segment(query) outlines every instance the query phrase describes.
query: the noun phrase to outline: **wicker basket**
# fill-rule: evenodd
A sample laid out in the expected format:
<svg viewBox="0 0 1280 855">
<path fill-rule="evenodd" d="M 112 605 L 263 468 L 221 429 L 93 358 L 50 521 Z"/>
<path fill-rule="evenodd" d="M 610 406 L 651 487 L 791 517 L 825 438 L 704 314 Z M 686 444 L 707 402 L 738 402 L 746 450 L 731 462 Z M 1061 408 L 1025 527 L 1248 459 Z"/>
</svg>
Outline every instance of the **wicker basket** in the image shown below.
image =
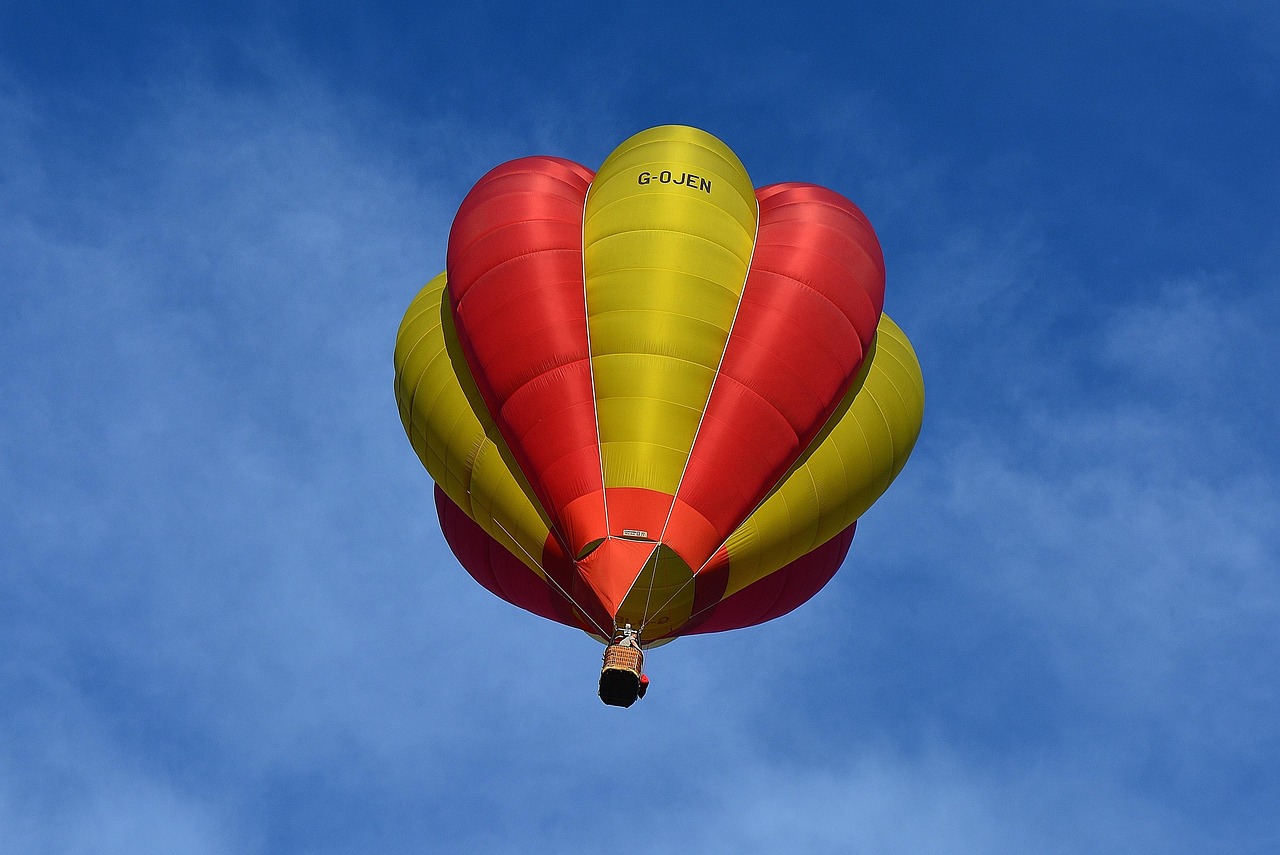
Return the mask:
<svg viewBox="0 0 1280 855">
<path fill-rule="evenodd" d="M 643 652 L 637 647 L 612 644 L 606 647 L 601 674 L 599 695 L 604 703 L 614 706 L 629 707 L 636 701 L 640 693 Z"/>
<path fill-rule="evenodd" d="M 624 670 L 634 673 L 638 678 L 642 672 L 643 652 L 637 647 L 612 644 L 605 649 L 603 664 L 603 669 L 608 670 L 613 669 Z"/>
</svg>

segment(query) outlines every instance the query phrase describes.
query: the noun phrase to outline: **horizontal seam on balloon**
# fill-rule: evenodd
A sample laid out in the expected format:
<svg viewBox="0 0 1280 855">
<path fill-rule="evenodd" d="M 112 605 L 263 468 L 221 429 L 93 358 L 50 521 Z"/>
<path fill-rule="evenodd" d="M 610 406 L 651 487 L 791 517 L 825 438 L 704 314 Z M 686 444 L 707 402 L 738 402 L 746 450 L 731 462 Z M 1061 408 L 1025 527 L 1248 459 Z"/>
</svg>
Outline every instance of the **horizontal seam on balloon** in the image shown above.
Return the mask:
<svg viewBox="0 0 1280 855">
<path fill-rule="evenodd" d="M 584 256 L 593 247 L 599 244 L 632 235 L 661 233 L 678 235 L 707 244 L 721 250 L 727 255 L 750 267 L 750 255 L 746 260 L 726 244 L 710 237 L 668 228 L 630 228 L 625 230 L 617 231 L 594 237 L 590 244 L 584 243 L 583 250 Z"/>
<path fill-rule="evenodd" d="M 459 208 L 465 219 L 474 211 L 488 205 L 518 197 L 550 200 L 554 203 L 564 201 L 575 202 L 580 198 L 585 188 L 575 186 L 575 182 L 560 177 L 534 171 L 505 172 L 481 181 L 467 194 Z M 534 176 L 547 181 L 534 184 L 518 181 L 525 176 Z M 513 187 L 498 187 L 499 182 L 516 185 Z"/>
<path fill-rule="evenodd" d="M 818 294 L 837 308 L 848 317 L 836 300 L 813 284 L 822 280 L 818 277 L 802 277 L 792 270 L 761 266 L 752 270 L 753 273 L 765 273 L 790 279 Z M 828 255 L 815 252 L 813 254 L 821 256 L 839 268 L 846 278 L 857 283 L 857 287 L 852 292 L 863 297 L 870 302 L 872 309 L 875 310 L 875 302 L 870 289 L 865 286 L 848 266 Z M 795 246 L 774 244 L 789 249 L 803 249 Z"/>
<path fill-rule="evenodd" d="M 553 200 L 553 202 L 576 202 L 583 194 L 586 188 L 576 186 L 575 182 L 536 171 L 505 172 L 482 180 L 465 197 L 459 209 L 464 219 L 480 208 L 516 197 L 527 197 Z M 532 185 L 508 180 L 523 176 L 535 176 L 560 185 L 559 189 L 551 187 L 546 184 Z M 509 188 L 495 187 L 500 182 L 510 183 L 518 186 Z M 561 192 L 561 188 L 565 188 L 568 192 Z"/>
<path fill-rule="evenodd" d="M 911 386 L 911 398 L 923 399 L 923 385 L 916 382 L 919 377 L 919 371 L 912 370 L 912 366 L 902 360 L 900 354 L 893 352 L 887 348 L 883 348 L 877 354 L 883 353 L 883 357 L 894 364 L 894 368 L 884 367 L 882 370 L 891 383 L 898 389 L 898 384 L 895 379 L 895 375 Z M 904 400 L 908 397 L 904 394 Z"/>
<path fill-rule="evenodd" d="M 769 249 L 791 250 L 802 252 L 807 255 L 817 257 L 829 263 L 840 270 L 844 278 L 855 282 L 861 291 L 867 290 L 859 277 L 855 275 L 859 272 L 845 263 L 842 259 L 812 247 L 788 243 L 774 242 L 764 245 Z M 784 269 L 776 269 L 772 266 L 760 266 L 753 268 L 753 272 L 759 271 L 785 275 L 798 281 L 808 284 L 814 281 L 818 281 L 818 277 L 801 277 L 796 271 Z M 874 264 L 875 260 L 867 256 L 868 260 Z M 764 264 L 768 263 L 767 257 Z"/>
<path fill-rule="evenodd" d="M 794 206 L 819 206 L 840 212 L 849 216 L 863 225 L 870 227 L 869 218 L 849 200 L 847 206 L 836 203 L 829 199 L 817 198 L 809 198 L 802 200 L 785 201 L 777 206 L 777 211 Z M 788 189 L 800 189 L 801 187 L 823 189 L 818 185 L 800 183 L 798 187 Z"/>
<path fill-rule="evenodd" d="M 508 231 L 518 233 L 529 231 L 536 234 L 543 234 L 547 233 L 528 229 L 528 225 L 532 223 L 552 223 L 569 227 L 573 227 L 577 225 L 574 221 L 551 217 L 527 217 L 514 222 L 503 222 L 493 226 L 484 231 L 470 237 L 469 241 L 464 245 L 449 247 L 450 254 L 457 258 L 475 251 L 479 244 L 497 235 Z"/>
<path fill-rule="evenodd" d="M 440 300 L 438 296 L 434 300 L 424 299 L 425 285 L 411 304 L 409 309 L 399 327 L 400 332 L 416 323 L 423 315 L 430 314 L 433 308 L 437 309 L 437 316 Z M 442 292 L 448 288 L 446 283 L 434 293 Z"/>
<path fill-rule="evenodd" d="M 629 264 L 625 266 L 619 266 L 591 276 L 596 288 L 603 287 L 598 280 L 618 276 L 622 276 L 639 271 L 643 273 L 671 273 L 680 274 L 681 278 L 694 279 L 713 285 L 725 292 L 733 294 L 737 298 L 736 292 L 729 288 L 717 279 L 689 270 L 683 270 L 679 268 L 662 268 L 656 265 L 649 265 Z"/>
<path fill-rule="evenodd" d="M 738 216 L 723 205 L 706 198 L 689 196 L 676 196 L 676 191 L 656 189 L 634 193 L 626 193 L 604 203 L 591 211 L 589 216 L 585 215 L 584 225 L 589 225 L 598 218 L 611 213 L 610 209 L 618 205 L 637 204 L 636 200 L 640 200 L 658 197 L 669 197 L 677 199 L 683 204 L 698 210 L 714 210 L 724 216 L 716 218 L 726 223 L 733 223 L 742 226 L 743 222 Z M 735 192 L 734 197 L 742 201 L 743 213 L 750 213 L 752 196 L 746 196 Z M 620 176 L 611 176 L 609 182 Z"/>
<path fill-rule="evenodd" d="M 867 350 L 864 346 L 856 326 L 849 322 L 847 316 L 837 311 L 838 315 L 849 324 L 853 339 L 861 352 L 855 370 L 866 357 Z M 826 347 L 822 340 L 815 337 L 810 337 L 811 341 L 817 342 L 818 349 L 834 363 L 839 364 L 843 362 L 842 354 L 833 352 L 830 348 Z M 772 355 L 777 356 L 777 351 L 766 347 L 757 340 L 748 338 L 747 341 Z M 754 305 L 763 306 L 773 309 L 777 308 L 776 304 L 767 304 L 751 301 Z M 784 317 L 791 320 L 791 315 L 783 313 Z"/>
<path fill-rule="evenodd" d="M 466 287 L 464 294 L 457 300 L 460 306 L 475 285 L 490 277 L 493 273 L 512 264 L 540 254 L 553 253 L 579 253 L 579 249 L 575 247 L 542 247 L 506 257 L 496 264 L 485 268 L 484 272 L 474 278 Z"/>
<path fill-rule="evenodd" d="M 531 299 L 533 295 L 549 291 L 557 291 L 576 284 L 573 280 L 554 280 L 544 282 L 519 290 L 513 290 L 503 289 L 503 297 L 501 301 L 486 307 L 493 314 L 499 314 L 517 304 Z M 559 323 L 576 320 L 576 315 L 556 315 L 552 321 Z M 471 297 L 471 290 L 466 296 Z"/>
</svg>

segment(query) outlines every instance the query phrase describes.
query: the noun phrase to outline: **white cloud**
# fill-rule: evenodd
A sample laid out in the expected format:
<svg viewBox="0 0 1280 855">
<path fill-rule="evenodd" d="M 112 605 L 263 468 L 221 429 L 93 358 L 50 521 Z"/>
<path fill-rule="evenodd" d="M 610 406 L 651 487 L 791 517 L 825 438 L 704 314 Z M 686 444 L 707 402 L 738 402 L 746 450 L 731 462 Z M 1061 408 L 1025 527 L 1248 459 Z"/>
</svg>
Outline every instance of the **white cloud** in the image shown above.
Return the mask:
<svg viewBox="0 0 1280 855">
<path fill-rule="evenodd" d="M 1133 794 L 1098 783 L 1098 776 L 1084 757 L 1064 766 L 1058 760 L 1026 766 L 976 767 L 935 748 L 913 758 L 875 750 L 821 772 L 748 764 L 716 789 L 698 811 L 658 837 L 659 848 L 685 847 L 710 854 L 748 851 L 920 853 L 931 855 L 1025 852 L 1135 851 L 1200 852 L 1179 818 Z"/>
<path fill-rule="evenodd" d="M 1256 759 L 1275 751 L 1278 704 L 1273 689 L 1280 678 L 1274 652 L 1280 645 L 1280 541 L 1274 521 L 1280 516 L 1274 457 L 1256 443 L 1260 420 L 1275 409 L 1276 393 L 1255 369 L 1266 302 L 1243 291 L 1215 303 L 1185 284 L 1165 289 L 1148 302 L 1123 305 L 1097 328 L 1080 326 L 1065 343 L 1075 356 L 1024 351 L 1025 364 L 1046 375 L 1076 376 L 1054 395 L 1013 394 L 1011 413 L 995 421 L 980 408 L 937 414 L 901 481 L 890 492 L 866 534 L 898 568 L 929 567 L 929 579 L 956 586 L 977 614 L 1004 613 L 1017 623 L 1022 639 L 1039 649 L 1077 719 L 1065 726 L 1069 739 L 1105 740 L 1122 769 L 1165 768 L 1171 789 L 1190 788 L 1197 775 L 1204 799 L 1223 797 Z M 1182 358 L 1191 349 L 1204 358 Z"/>
<path fill-rule="evenodd" d="M 1116 307 L 1104 332 L 1101 354 L 1104 360 L 1141 378 L 1160 380 L 1182 391 L 1223 396 L 1255 385 L 1257 363 L 1265 358 L 1267 339 L 1263 320 L 1271 314 L 1264 302 L 1232 278 L 1203 276 L 1167 284 L 1153 299 Z M 1251 389 L 1261 397 L 1268 397 L 1269 387 Z"/>
<path fill-rule="evenodd" d="M 440 689 L 463 675 L 445 656 L 449 636 L 467 620 L 448 603 L 483 593 L 454 568 L 434 529 L 428 480 L 403 439 L 391 394 L 391 349 L 401 310 L 442 263 L 453 190 L 422 182 L 401 151 L 379 148 L 346 124 L 345 104 L 226 96 L 188 80 L 152 94 L 125 144 L 38 149 L 33 111 L 6 101 L 6 220 L 0 269 L 8 282 L 3 330 L 5 419 L 0 429 L 0 498 L 6 598 L 20 617 L 0 631 L 9 663 L 0 718 L 11 750 L 21 720 L 35 749 L 71 754 L 53 775 L 71 795 L 58 798 L 39 758 L 5 762 L 7 839 L 31 842 L 23 851 L 225 851 L 220 815 L 249 810 L 221 791 L 228 773 L 249 793 L 332 756 L 336 745 L 353 742 L 389 762 L 408 745 L 421 752 L 423 715 L 446 732 L 465 730 L 467 713 Z M 153 766 L 191 761 L 224 770 L 201 782 L 224 807 L 212 808 Z M 66 706 L 61 727 L 43 721 L 46 711 Z M 82 171 L 94 174 L 89 184 L 69 180 Z"/>
<path fill-rule="evenodd" d="M 103 727 L 110 725 L 85 706 L 75 689 L 58 675 L 27 667 L 22 675 L 27 693 L 22 707 L 4 717 L 6 739 L 0 745 L 0 836 L 13 852 L 122 855 L 144 851 L 213 855 L 243 851 L 238 840 L 240 829 L 229 823 L 218 805 L 180 782 L 181 774 L 171 775 L 140 758 L 121 751 Z"/>
</svg>

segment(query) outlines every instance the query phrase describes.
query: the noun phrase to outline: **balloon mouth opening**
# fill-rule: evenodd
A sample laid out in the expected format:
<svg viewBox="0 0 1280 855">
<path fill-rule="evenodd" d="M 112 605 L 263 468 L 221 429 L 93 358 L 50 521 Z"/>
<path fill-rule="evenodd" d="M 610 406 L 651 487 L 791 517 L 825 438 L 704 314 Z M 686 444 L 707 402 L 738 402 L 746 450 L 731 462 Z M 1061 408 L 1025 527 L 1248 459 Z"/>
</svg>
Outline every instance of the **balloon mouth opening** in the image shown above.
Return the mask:
<svg viewBox="0 0 1280 855">
<path fill-rule="evenodd" d="M 587 543 L 579 552 L 575 557 L 575 561 L 582 561 L 590 555 L 604 543 L 607 538 L 601 537 Z"/>
<path fill-rule="evenodd" d="M 602 633 L 611 625 L 616 628 L 629 623 L 640 628 L 648 626 L 653 636 L 666 636 L 686 623 L 692 615 L 696 593 L 695 576 L 688 564 L 662 542 L 608 536 L 594 546 L 586 558 L 574 561 L 574 591 L 579 603 L 591 603 L 589 610 L 596 618 L 597 627 Z"/>
</svg>

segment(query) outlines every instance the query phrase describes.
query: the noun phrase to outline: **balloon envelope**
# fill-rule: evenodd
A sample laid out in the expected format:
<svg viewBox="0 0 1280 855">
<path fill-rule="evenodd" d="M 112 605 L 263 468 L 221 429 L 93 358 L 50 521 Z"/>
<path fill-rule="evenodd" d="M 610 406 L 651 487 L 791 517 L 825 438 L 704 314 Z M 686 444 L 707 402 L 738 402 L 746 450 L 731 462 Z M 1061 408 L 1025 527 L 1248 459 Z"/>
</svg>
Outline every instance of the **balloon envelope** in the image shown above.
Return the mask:
<svg viewBox="0 0 1280 855">
<path fill-rule="evenodd" d="M 396 394 L 405 431 L 436 485 L 436 508 L 446 539 L 463 566 L 490 591 L 530 611 L 606 638 L 626 623 L 640 629 L 644 642 L 750 625 L 784 614 L 807 600 L 831 578 L 850 548 L 856 521 L 901 470 L 919 433 L 924 387 L 916 356 L 903 332 L 883 313 L 884 265 L 878 242 L 863 212 L 834 191 L 807 184 L 778 184 L 755 190 L 738 158 L 719 139 L 693 128 L 666 125 L 634 135 L 615 150 L 596 173 L 564 159 L 534 156 L 505 163 L 486 174 L 463 200 L 449 237 L 446 271 L 423 287 L 406 312 L 395 346 Z"/>
</svg>

